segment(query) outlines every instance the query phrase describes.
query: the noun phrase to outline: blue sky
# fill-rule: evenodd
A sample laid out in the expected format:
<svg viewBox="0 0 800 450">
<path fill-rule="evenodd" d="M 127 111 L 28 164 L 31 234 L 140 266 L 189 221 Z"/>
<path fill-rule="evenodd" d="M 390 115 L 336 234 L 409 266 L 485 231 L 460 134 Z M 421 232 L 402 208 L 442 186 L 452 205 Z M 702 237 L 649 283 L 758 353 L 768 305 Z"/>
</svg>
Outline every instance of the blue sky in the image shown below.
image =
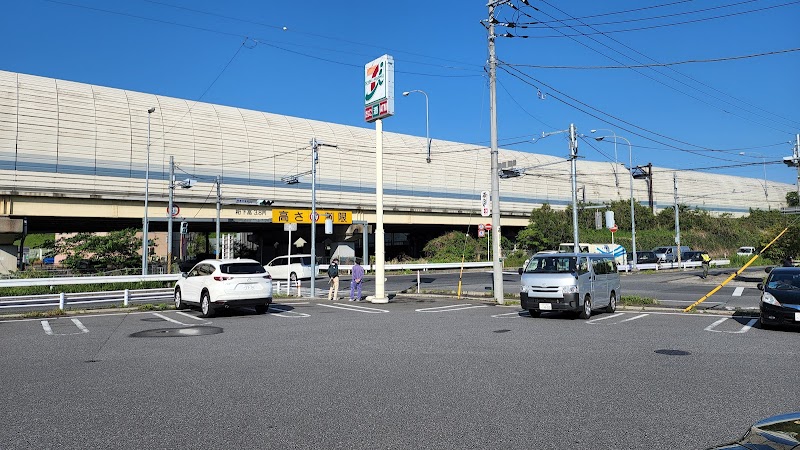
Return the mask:
<svg viewBox="0 0 800 450">
<path fill-rule="evenodd" d="M 0 69 L 370 128 L 363 120 L 363 64 L 387 52 L 395 58 L 396 115 L 384 121 L 383 130 L 425 136 L 425 104 L 423 95 L 401 96 L 403 90 L 422 89 L 429 95 L 431 138 L 489 144 L 489 91 L 486 73 L 487 33 L 480 21 L 487 18 L 486 0 L 412 2 L 195 0 L 9 0 L 4 2 L 0 33 Z M 508 31 L 517 37 L 498 37 L 498 124 L 500 147 L 566 157 L 568 144 L 562 135 L 540 139 L 542 132 L 565 129 L 575 122 L 579 132 L 590 136 L 590 129 L 611 129 L 632 142 L 634 165 L 649 163 L 679 169 L 711 168 L 712 172 L 763 178 L 765 166 L 769 180 L 795 184 L 797 172 L 776 161 L 790 155 L 796 132 L 800 134 L 799 50 L 800 45 L 799 0 L 707 0 L 530 1 L 512 0 L 516 10 L 507 5 L 496 8 L 498 21 L 517 24 L 515 28 L 497 27 L 498 35 Z M 613 144 L 584 138 L 579 145 L 580 156 L 597 161 L 614 160 Z M 742 57 L 765 53 L 775 54 L 713 62 L 681 62 Z M 628 161 L 628 146 L 620 141 L 619 160 Z M 658 63 L 675 65 L 633 68 Z"/>
</svg>

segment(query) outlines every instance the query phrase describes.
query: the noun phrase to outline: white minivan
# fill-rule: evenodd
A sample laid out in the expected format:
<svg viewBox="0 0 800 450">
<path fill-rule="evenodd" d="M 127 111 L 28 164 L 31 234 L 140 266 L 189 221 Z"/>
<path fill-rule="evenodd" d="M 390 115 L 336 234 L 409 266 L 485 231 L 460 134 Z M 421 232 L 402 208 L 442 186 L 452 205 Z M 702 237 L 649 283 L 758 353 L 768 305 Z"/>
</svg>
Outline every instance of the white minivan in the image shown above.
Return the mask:
<svg viewBox="0 0 800 450">
<path fill-rule="evenodd" d="M 305 279 L 310 279 L 312 275 L 312 271 L 311 264 L 312 258 L 310 254 L 295 254 L 297 255 L 280 256 L 275 258 L 267 264 L 264 267 L 275 280 L 289 280 L 293 282 Z M 315 264 L 315 277 L 319 276 L 319 266 Z"/>
<path fill-rule="evenodd" d="M 520 299 L 522 308 L 527 309 L 532 317 L 539 317 L 542 311 L 562 311 L 575 312 L 583 319 L 588 319 L 594 310 L 601 308 L 608 312 L 615 312 L 620 294 L 620 278 L 614 256 L 605 254 L 589 253 L 561 253 L 548 255 L 534 255 L 524 267 L 520 269 L 521 281 Z"/>
</svg>

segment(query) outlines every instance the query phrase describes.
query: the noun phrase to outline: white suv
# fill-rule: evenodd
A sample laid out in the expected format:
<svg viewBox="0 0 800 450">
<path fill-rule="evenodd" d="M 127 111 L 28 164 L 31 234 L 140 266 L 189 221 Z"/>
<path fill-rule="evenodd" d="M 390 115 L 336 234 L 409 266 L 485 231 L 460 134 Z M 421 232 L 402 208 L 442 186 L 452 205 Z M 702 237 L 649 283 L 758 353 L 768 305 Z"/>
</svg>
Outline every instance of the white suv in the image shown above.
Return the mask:
<svg viewBox="0 0 800 450">
<path fill-rule="evenodd" d="M 289 280 L 294 282 L 300 279 L 310 279 L 312 275 L 311 264 L 311 254 L 297 254 L 288 256 L 280 256 L 275 258 L 263 267 L 272 275 L 275 280 Z M 315 265 L 315 277 L 319 277 L 319 265 Z"/>
<path fill-rule="evenodd" d="M 266 312 L 272 300 L 272 281 L 271 276 L 258 261 L 247 259 L 223 259 L 219 260 L 207 259 L 198 263 L 188 272 L 182 273 L 174 289 L 174 299 L 176 309 L 183 309 L 187 303 L 200 305 L 203 317 L 213 317 L 216 308 L 225 308 L 233 306 L 254 306 L 257 313 L 261 314 Z"/>
<path fill-rule="evenodd" d="M 744 247 L 740 247 L 737 251 L 737 255 L 740 256 L 751 256 L 756 253 L 756 249 L 754 247 L 748 246 L 742 246 Z"/>
</svg>

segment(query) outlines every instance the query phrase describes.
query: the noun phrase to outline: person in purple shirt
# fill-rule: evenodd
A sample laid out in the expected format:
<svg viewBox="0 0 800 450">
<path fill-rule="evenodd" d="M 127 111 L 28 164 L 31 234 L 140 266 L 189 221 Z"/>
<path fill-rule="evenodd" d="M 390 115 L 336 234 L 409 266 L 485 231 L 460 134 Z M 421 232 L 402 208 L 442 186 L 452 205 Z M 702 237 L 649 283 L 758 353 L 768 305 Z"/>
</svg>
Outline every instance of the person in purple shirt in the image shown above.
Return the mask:
<svg viewBox="0 0 800 450">
<path fill-rule="evenodd" d="M 363 267 L 359 264 L 359 260 L 357 258 L 354 264 L 351 269 L 352 277 L 350 285 L 350 296 L 349 301 L 361 301 L 363 278 L 365 273 Z M 357 292 L 357 296 L 354 297 L 354 292 Z"/>
</svg>

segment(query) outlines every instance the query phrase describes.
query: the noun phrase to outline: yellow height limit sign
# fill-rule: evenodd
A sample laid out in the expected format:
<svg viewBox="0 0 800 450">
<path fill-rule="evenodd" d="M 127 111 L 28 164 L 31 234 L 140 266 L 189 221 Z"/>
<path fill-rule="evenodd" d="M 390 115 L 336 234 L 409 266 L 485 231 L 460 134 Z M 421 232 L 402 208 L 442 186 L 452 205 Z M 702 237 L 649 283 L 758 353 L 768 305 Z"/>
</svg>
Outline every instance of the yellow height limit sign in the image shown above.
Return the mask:
<svg viewBox="0 0 800 450">
<path fill-rule="evenodd" d="M 780 233 L 760 251 L 755 255 L 741 268 L 725 280 L 719 285 L 713 289 L 707 294 L 691 305 L 684 309 L 684 312 L 688 312 L 709 298 L 732 280 L 739 275 L 757 259 L 762 253 L 779 239 L 788 230 L 788 226 Z"/>
<path fill-rule="evenodd" d="M 273 223 L 289 223 L 310 224 L 314 222 L 324 224 L 327 219 L 331 219 L 333 224 L 352 224 L 352 211 L 316 210 L 317 216 L 316 220 L 312 220 L 312 211 L 309 209 L 272 209 L 272 219 Z"/>
</svg>

